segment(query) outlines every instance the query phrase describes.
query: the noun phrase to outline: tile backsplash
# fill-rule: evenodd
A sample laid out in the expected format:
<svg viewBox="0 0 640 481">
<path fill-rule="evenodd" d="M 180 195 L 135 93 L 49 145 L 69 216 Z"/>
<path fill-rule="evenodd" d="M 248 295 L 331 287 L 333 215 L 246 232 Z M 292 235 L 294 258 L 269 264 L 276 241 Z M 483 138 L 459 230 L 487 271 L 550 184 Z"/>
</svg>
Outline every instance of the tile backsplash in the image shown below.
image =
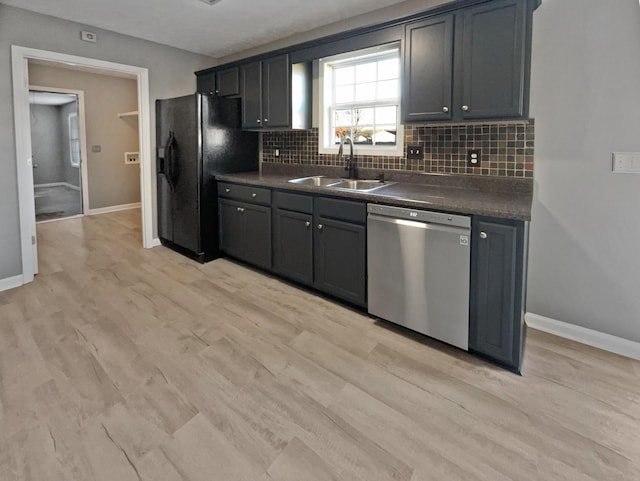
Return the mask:
<svg viewBox="0 0 640 481">
<path fill-rule="evenodd" d="M 404 127 L 405 157 L 356 155 L 358 167 L 386 170 L 402 170 L 433 173 L 462 174 L 529 178 L 533 177 L 534 139 L 534 120 L 520 123 L 491 123 L 456 125 L 408 125 Z M 339 166 L 343 164 L 336 155 L 318 154 L 318 128 L 300 131 L 272 131 L 263 133 L 263 163 L 297 164 L 325 166 Z M 406 159 L 407 145 L 422 145 L 424 150 L 423 160 Z M 471 167 L 467 166 L 467 152 L 471 149 L 478 149 L 481 154 L 481 166 Z M 279 149 L 279 157 L 275 156 L 275 150 Z"/>
</svg>

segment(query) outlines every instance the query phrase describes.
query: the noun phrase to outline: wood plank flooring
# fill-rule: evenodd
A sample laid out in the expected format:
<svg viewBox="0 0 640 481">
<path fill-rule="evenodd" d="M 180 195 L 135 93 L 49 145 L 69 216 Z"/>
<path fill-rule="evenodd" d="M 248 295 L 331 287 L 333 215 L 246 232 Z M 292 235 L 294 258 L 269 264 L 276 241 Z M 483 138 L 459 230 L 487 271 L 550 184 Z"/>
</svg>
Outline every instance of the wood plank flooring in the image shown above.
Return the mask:
<svg viewBox="0 0 640 481">
<path fill-rule="evenodd" d="M 40 273 L 32 284 L 0 294 L 0 480 L 191 481 L 415 481 L 640 480 L 640 363 L 530 330 L 523 377 L 511 374 L 455 349 L 383 323 L 278 280 L 223 259 L 202 266 L 162 247 L 142 250 L 138 209 L 38 225 Z"/>
</svg>

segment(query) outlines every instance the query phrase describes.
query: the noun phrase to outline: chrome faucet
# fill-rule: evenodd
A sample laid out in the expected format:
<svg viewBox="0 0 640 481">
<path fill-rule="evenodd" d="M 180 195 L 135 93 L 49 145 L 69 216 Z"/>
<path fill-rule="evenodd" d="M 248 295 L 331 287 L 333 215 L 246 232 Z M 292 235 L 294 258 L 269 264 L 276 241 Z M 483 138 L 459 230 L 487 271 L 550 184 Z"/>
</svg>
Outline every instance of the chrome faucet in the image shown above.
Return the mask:
<svg viewBox="0 0 640 481">
<path fill-rule="evenodd" d="M 348 140 L 350 147 L 350 153 L 345 165 L 345 170 L 347 170 L 349 179 L 357 179 L 357 168 L 355 158 L 354 159 L 353 142 L 350 137 L 342 137 L 340 143 L 338 154 L 338 157 L 342 160 L 344 157 L 343 149 L 344 151 L 344 143 Z"/>
</svg>

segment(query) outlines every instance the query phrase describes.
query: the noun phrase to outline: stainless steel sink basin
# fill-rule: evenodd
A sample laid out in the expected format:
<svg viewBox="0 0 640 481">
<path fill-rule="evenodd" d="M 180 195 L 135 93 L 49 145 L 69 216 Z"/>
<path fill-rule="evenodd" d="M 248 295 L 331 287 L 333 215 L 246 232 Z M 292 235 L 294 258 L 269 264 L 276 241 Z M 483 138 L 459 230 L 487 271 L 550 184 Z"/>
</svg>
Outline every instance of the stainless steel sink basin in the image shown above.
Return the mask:
<svg viewBox="0 0 640 481">
<path fill-rule="evenodd" d="M 341 182 L 336 184 L 331 185 L 331 188 L 348 190 L 359 191 L 370 191 L 394 184 L 391 182 L 382 182 L 378 180 L 346 180 L 346 179 Z"/>
<path fill-rule="evenodd" d="M 310 176 L 312 177 L 307 177 L 292 179 L 288 181 L 288 182 L 300 185 L 321 186 L 326 187 L 331 186 L 334 184 L 340 183 L 344 181 L 344 179 L 337 178 L 333 178 L 322 176 Z"/>
<path fill-rule="evenodd" d="M 384 183 L 378 180 L 355 180 L 340 178 L 334 178 L 322 176 L 312 176 L 300 178 L 290 179 L 288 182 L 300 185 L 316 186 L 321 187 L 326 187 L 330 189 L 334 189 L 355 191 L 366 192 L 381 188 L 393 184 L 393 182 Z"/>
</svg>

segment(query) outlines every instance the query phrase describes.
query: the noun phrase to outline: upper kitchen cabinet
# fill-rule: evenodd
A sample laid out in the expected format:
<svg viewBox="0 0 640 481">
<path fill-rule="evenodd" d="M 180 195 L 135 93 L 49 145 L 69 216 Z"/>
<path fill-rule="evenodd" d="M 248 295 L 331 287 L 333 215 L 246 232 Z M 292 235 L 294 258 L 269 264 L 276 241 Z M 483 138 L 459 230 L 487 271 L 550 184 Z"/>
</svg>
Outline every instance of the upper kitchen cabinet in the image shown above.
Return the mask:
<svg viewBox="0 0 640 481">
<path fill-rule="evenodd" d="M 450 14 L 408 24 L 406 28 L 406 41 L 404 67 L 405 82 L 403 86 L 402 109 L 406 122 L 418 121 L 447 120 L 451 119 L 453 64 L 453 49 L 454 15 Z"/>
<path fill-rule="evenodd" d="M 465 9 L 463 18 L 464 26 L 463 30 L 462 101 L 461 111 L 463 119 L 503 118 L 523 116 L 525 108 L 524 85 L 525 67 L 525 2 L 521 0 L 503 0 Z"/>
<path fill-rule="evenodd" d="M 286 54 L 240 66 L 240 71 L 242 106 L 242 127 L 247 129 L 311 128 L 311 63 L 290 64 L 289 56 Z"/>
<path fill-rule="evenodd" d="M 216 81 L 216 88 L 215 93 L 219 96 L 235 96 L 240 94 L 240 90 L 239 67 L 233 67 L 226 69 L 220 70 L 215 73 Z"/>
<path fill-rule="evenodd" d="M 197 93 L 212 94 L 219 96 L 236 96 L 240 94 L 240 90 L 239 67 L 230 68 L 209 72 L 197 75 Z"/>
<path fill-rule="evenodd" d="M 460 121 L 469 120 L 523 118 L 528 115 L 528 75 L 530 39 L 530 31 L 527 20 L 529 16 L 527 0 L 495 0 L 448 14 L 406 24 L 405 31 L 403 110 L 405 122 L 422 122 L 443 120 Z"/>
</svg>

